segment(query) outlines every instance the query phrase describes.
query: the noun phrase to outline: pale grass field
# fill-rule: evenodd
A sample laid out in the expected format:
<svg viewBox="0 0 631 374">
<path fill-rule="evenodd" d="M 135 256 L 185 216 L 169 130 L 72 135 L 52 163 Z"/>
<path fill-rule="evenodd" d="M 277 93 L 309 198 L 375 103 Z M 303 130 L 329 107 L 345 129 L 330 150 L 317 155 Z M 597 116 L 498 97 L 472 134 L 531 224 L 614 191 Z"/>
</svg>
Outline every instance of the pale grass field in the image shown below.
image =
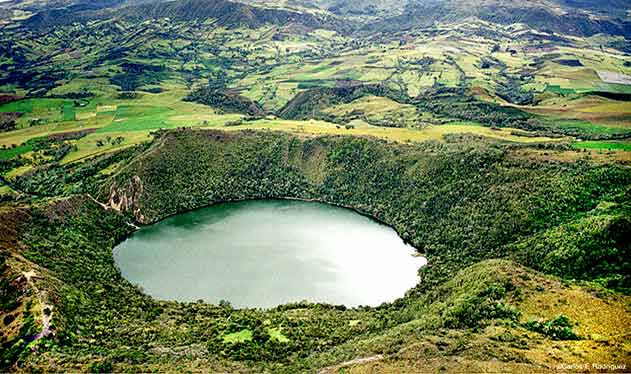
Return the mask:
<svg viewBox="0 0 631 374">
<path fill-rule="evenodd" d="M 422 142 L 431 140 L 443 141 L 446 134 L 472 134 L 503 141 L 527 143 L 548 142 L 557 142 L 563 141 L 567 139 L 555 139 L 544 137 L 521 137 L 510 134 L 516 129 L 507 128 L 496 130 L 473 124 L 459 124 L 436 126 L 429 126 L 421 129 L 399 128 L 389 128 L 372 126 L 361 121 L 354 121 L 355 127 L 350 129 L 323 121 L 258 120 L 241 126 L 234 126 L 223 128 L 228 131 L 234 131 L 248 129 L 259 130 L 282 131 L 306 135 L 339 135 L 370 136 L 398 142 Z"/>
</svg>

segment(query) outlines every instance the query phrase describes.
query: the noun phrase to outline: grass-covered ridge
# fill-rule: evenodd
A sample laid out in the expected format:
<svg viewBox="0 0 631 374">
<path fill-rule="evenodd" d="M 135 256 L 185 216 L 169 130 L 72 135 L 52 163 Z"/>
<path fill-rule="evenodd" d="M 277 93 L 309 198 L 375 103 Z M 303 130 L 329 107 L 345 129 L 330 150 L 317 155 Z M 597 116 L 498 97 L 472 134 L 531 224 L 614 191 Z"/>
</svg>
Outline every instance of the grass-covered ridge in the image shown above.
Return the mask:
<svg viewBox="0 0 631 374">
<path fill-rule="evenodd" d="M 338 365 L 358 357 L 373 357 L 372 365 L 391 367 L 414 365 L 402 352 L 411 352 L 446 363 L 456 354 L 465 356 L 466 367 L 484 368 L 491 356 L 479 355 L 480 349 L 500 357 L 500 365 L 507 370 L 516 365 L 525 370 L 554 365 L 537 355 L 548 350 L 548 328 L 536 329 L 563 314 L 570 321 L 563 325 L 583 339 L 560 341 L 565 348 L 598 345 L 603 336 L 616 342 L 625 338 L 614 335 L 630 323 L 624 311 L 629 299 L 619 294 L 595 296 L 576 286 L 566 292 L 558 281 L 519 265 L 559 230 L 592 217 L 614 220 L 628 217 L 628 197 L 631 175 L 626 166 L 558 163 L 548 164 L 512 159 L 505 145 L 484 141 L 403 145 L 367 138 L 341 137 L 299 137 L 280 133 L 177 130 L 160 134 L 152 146 L 120 169 L 103 188 L 89 182 L 76 188 L 89 193 L 69 198 L 44 200 L 21 209 L 11 225 L 2 227 L 2 237 L 8 236 L 5 274 L 12 274 L 2 291 L 25 280 L 24 272 L 37 272 L 25 294 L 13 293 L 3 314 L 15 316 L 14 324 L 28 328 L 3 330 L 3 366 L 26 370 L 53 365 L 63 370 L 123 371 L 178 370 L 189 369 L 219 371 L 310 371 Z M 377 308 L 348 309 L 337 306 L 300 304 L 281 306 L 268 311 L 240 310 L 197 303 L 185 304 L 152 300 L 122 278 L 111 256 L 112 247 L 133 230 L 132 222 L 149 223 L 171 214 L 220 201 L 270 197 L 310 199 L 351 207 L 392 225 L 407 240 L 428 255 L 430 265 L 422 269 L 422 282 L 403 299 Z M 589 318 L 555 306 L 545 313 L 533 306 L 535 297 L 550 297 L 547 292 L 560 292 L 596 305 L 604 314 Z M 628 268 L 612 267 L 582 278 L 615 287 L 628 282 Z M 34 333 L 40 330 L 38 305 L 52 304 L 52 325 L 56 334 L 32 341 Z M 612 349 L 589 352 L 600 359 L 629 356 L 624 344 Z M 597 236 L 611 244 L 613 260 L 626 251 L 605 230 Z M 609 313 L 626 316 L 602 329 L 595 329 Z M 541 268 L 568 278 L 576 278 L 575 273 Z M 18 207 L 6 207 L 6 215 L 18 211 Z M 570 236 L 563 240 L 581 244 Z M 564 265 L 574 259 L 562 257 Z"/>
</svg>

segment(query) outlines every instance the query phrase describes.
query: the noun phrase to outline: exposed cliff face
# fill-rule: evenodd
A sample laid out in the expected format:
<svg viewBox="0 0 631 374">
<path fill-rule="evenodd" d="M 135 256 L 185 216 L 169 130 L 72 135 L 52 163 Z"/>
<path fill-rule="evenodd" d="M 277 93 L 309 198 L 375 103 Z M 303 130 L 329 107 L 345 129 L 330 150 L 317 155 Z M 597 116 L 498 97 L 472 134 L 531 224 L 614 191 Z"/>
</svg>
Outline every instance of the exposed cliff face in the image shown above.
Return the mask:
<svg viewBox="0 0 631 374">
<path fill-rule="evenodd" d="M 145 217 L 141 212 L 140 203 L 141 196 L 143 192 L 142 180 L 137 176 L 133 176 L 125 186 L 119 186 L 115 183 L 110 186 L 108 199 L 105 205 L 110 208 L 122 213 L 132 213 L 138 223 L 149 223 Z"/>
</svg>

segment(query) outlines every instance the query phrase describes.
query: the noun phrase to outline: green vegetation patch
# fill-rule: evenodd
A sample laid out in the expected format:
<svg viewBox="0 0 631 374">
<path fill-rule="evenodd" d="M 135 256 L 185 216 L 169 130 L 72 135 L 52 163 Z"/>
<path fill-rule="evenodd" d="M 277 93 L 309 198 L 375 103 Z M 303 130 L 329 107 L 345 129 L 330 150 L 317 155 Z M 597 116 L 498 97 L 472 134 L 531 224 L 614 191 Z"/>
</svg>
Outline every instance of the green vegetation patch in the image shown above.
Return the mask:
<svg viewBox="0 0 631 374">
<path fill-rule="evenodd" d="M 123 161 L 128 161 L 144 150 L 146 146 L 138 145 L 92 158 L 81 162 L 59 165 L 58 163 L 70 150 L 70 146 L 66 143 L 62 143 L 58 147 L 45 149 L 53 157 L 54 167 L 37 167 L 32 172 L 16 177 L 14 183 L 15 187 L 22 192 L 39 196 L 65 196 L 83 192 L 94 192 L 95 188 L 108 177 L 100 172 L 113 165 L 118 164 Z M 32 146 L 38 146 L 34 142 Z"/>
<path fill-rule="evenodd" d="M 122 105 L 117 108 L 115 117 L 113 122 L 108 125 L 97 130 L 97 133 L 133 131 L 152 130 L 169 127 L 166 122 L 168 118 L 177 113 L 168 107 L 154 106 L 130 105 Z"/>
<path fill-rule="evenodd" d="M 571 136 L 583 140 L 593 141 L 600 140 L 610 140 L 625 139 L 631 137 L 631 130 L 621 127 L 615 127 L 578 119 L 562 119 L 538 116 L 527 121 L 517 125 L 516 127 L 531 131 L 540 136 L 548 135 L 553 137 L 556 136 Z"/>
<path fill-rule="evenodd" d="M 4 149 L 0 149 L 0 160 L 9 160 L 16 157 L 29 152 L 33 149 L 33 142 L 28 142 L 18 146 Z"/>
<path fill-rule="evenodd" d="M 222 339 L 223 343 L 243 343 L 247 342 L 252 341 L 253 337 L 253 333 L 252 330 L 248 329 L 243 329 L 243 330 L 236 332 L 224 335 Z"/>
<path fill-rule="evenodd" d="M 446 327 L 453 328 L 471 328 L 481 326 L 493 319 L 504 319 L 516 321 L 519 316 L 519 312 L 515 308 L 503 301 L 508 291 L 514 291 L 515 287 L 510 283 L 503 284 L 497 283 L 477 291 L 469 290 L 453 298 L 453 304 L 448 306 L 443 312 L 444 323 Z"/>
<path fill-rule="evenodd" d="M 63 103 L 62 112 L 62 117 L 63 121 L 74 121 L 76 116 L 75 107 L 72 103 L 66 102 Z"/>
<path fill-rule="evenodd" d="M 614 150 L 631 151 L 631 142 L 623 141 L 585 141 L 581 142 L 573 143 L 572 147 L 579 149 L 585 149 L 608 150 Z"/>
<path fill-rule="evenodd" d="M 110 80 L 111 83 L 120 87 L 122 91 L 134 91 L 138 89 L 142 86 L 146 86 L 159 85 L 161 81 L 165 80 L 168 76 L 167 69 L 161 65 L 155 65 L 133 62 L 125 62 L 120 65 L 122 72 L 111 77 Z"/>
<path fill-rule="evenodd" d="M 335 105 L 350 103 L 367 95 L 392 98 L 395 101 L 406 101 L 404 94 L 390 89 L 387 86 L 379 84 L 349 84 L 348 86 L 334 87 L 323 87 L 307 90 L 300 93 L 287 103 L 278 113 L 279 117 L 286 119 L 294 119 L 301 120 L 313 118 L 316 119 L 327 119 L 331 117 L 322 111 Z"/>
<path fill-rule="evenodd" d="M 271 339 L 276 341 L 280 343 L 286 343 L 290 341 L 290 339 L 285 336 L 282 332 L 282 328 L 278 327 L 276 328 L 268 328 L 267 331 Z"/>
<path fill-rule="evenodd" d="M 240 113 L 252 116 L 261 116 L 265 114 L 261 106 L 257 103 L 245 97 L 233 92 L 230 92 L 221 87 L 206 86 L 198 89 L 186 97 L 185 100 L 204 104 L 228 113 Z"/>
<path fill-rule="evenodd" d="M 624 292 L 631 292 L 631 278 L 621 274 L 631 274 L 631 262 L 622 259 L 631 258 L 631 246 L 628 239 L 631 235 L 631 220 L 627 211 L 628 195 L 623 194 L 607 204 L 603 208 L 597 209 L 584 216 L 545 231 L 515 246 L 515 250 L 526 264 L 542 271 L 568 278 L 590 280 L 594 280 L 606 287 L 617 289 Z"/>
<path fill-rule="evenodd" d="M 421 112 L 428 112 L 445 119 L 481 123 L 489 127 L 496 127 L 500 128 L 504 127 L 519 128 L 526 130 L 532 130 L 541 129 L 541 125 L 535 121 L 532 115 L 517 108 L 505 106 L 501 106 L 495 103 L 482 101 L 466 94 L 462 87 L 453 88 L 437 86 L 422 94 L 414 100 L 414 103 Z"/>
<path fill-rule="evenodd" d="M 7 103 L 0 106 L 0 111 L 5 112 L 11 112 L 32 113 L 43 110 L 59 110 L 60 106 L 64 105 L 67 101 L 60 99 L 45 99 L 33 98 L 31 99 L 24 99 Z"/>
<path fill-rule="evenodd" d="M 546 85 L 546 91 L 548 91 L 556 94 L 563 95 L 575 94 L 576 90 L 572 88 L 563 88 L 559 85 Z"/>
<path fill-rule="evenodd" d="M 581 338 L 573 331 L 574 323 L 566 316 L 560 315 L 551 320 L 540 320 L 542 321 L 531 320 L 525 323 L 524 327 L 529 330 L 542 334 L 556 340 L 578 340 Z"/>
</svg>

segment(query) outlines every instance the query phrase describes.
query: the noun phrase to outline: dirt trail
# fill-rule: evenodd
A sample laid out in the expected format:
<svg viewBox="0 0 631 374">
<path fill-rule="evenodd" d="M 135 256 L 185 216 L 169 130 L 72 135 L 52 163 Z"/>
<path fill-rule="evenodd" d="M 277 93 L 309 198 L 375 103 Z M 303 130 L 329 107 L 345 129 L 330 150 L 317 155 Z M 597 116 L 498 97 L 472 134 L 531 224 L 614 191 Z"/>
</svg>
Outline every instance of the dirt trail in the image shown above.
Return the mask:
<svg viewBox="0 0 631 374">
<path fill-rule="evenodd" d="M 358 358 L 325 368 L 320 371 L 319 374 L 324 374 L 336 372 L 343 368 L 367 363 L 381 360 L 385 357 L 381 354 L 360 358 Z"/>
<path fill-rule="evenodd" d="M 42 329 L 40 332 L 33 337 L 33 342 L 45 336 L 54 335 L 55 331 L 50 328 L 52 318 L 53 314 L 53 305 L 45 303 L 45 292 L 40 291 L 35 284 L 33 278 L 38 277 L 37 273 L 33 270 L 22 273 L 26 279 L 28 283 L 34 290 L 37 296 L 41 311 Z M 47 309 L 49 312 L 45 313 Z"/>
</svg>

